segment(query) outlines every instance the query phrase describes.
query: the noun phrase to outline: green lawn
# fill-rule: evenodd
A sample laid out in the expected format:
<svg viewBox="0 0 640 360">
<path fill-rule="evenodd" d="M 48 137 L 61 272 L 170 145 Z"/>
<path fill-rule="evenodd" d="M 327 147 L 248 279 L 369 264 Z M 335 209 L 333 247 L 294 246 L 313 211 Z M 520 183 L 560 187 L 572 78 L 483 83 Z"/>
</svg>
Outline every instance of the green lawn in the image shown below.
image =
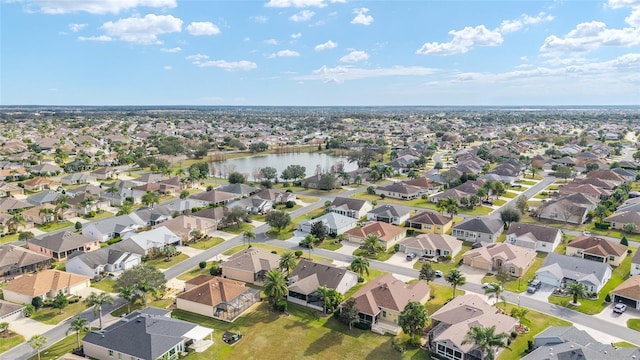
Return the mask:
<svg viewBox="0 0 640 360">
<path fill-rule="evenodd" d="M 598 299 L 594 300 L 580 299 L 577 301 L 581 304 L 578 306 L 571 305 L 572 297 L 560 297 L 551 295 L 548 302 L 558 305 L 564 306 L 589 315 L 600 313 L 609 304 L 605 302 L 605 297 L 609 293 L 623 282 L 630 270 L 631 263 L 631 259 L 638 248 L 633 249 L 633 253 L 627 256 L 623 261 L 620 266 L 614 269 L 611 278 L 600 291 Z"/>
<path fill-rule="evenodd" d="M 212 261 L 208 261 L 206 266 L 202 269 L 201 270 L 199 266 L 197 266 L 186 272 L 178 276 L 177 279 L 185 281 L 197 277 L 195 276 L 204 275 L 209 275 L 210 273 L 210 269 L 214 262 Z"/>
<path fill-rule="evenodd" d="M 173 257 L 170 261 L 165 261 L 166 259 L 165 257 L 161 257 L 151 260 L 147 260 L 146 264 L 152 265 L 159 269 L 167 269 L 182 261 L 186 260 L 189 256 L 183 253 Z"/>
<path fill-rule="evenodd" d="M 291 238 L 294 236 L 294 232 L 296 228 L 296 224 L 292 223 L 290 225 L 283 229 L 277 230 L 272 228 L 267 231 L 266 234 L 269 238 L 273 239 L 282 240 L 286 240 Z"/>
<path fill-rule="evenodd" d="M 434 283 L 429 283 L 430 289 L 431 287 L 430 299 L 425 306 L 427 310 L 427 314 L 430 315 L 432 314 L 442 307 L 448 300 L 452 298 L 452 288 L 449 286 L 442 285 Z M 465 294 L 465 291 L 461 289 L 456 289 L 456 296 L 460 296 Z"/>
<path fill-rule="evenodd" d="M 505 290 L 516 293 L 521 293 L 525 291 L 527 287 L 528 281 L 535 278 L 535 274 L 537 270 L 541 267 L 547 255 L 547 254 L 542 252 L 538 252 L 536 258 L 531 266 L 524 275 L 520 279 L 514 278 L 504 283 L 503 284 Z M 486 276 L 482 279 L 482 283 L 494 282 L 498 282 L 496 276 Z"/>
<path fill-rule="evenodd" d="M 252 244 L 252 247 L 262 248 L 271 251 L 276 251 L 280 255 L 286 252 L 293 251 L 288 249 L 273 246 L 259 243 L 255 243 L 257 244 Z M 242 250 L 248 248 L 244 245 L 240 245 L 223 252 L 223 255 L 231 255 L 236 253 Z M 311 258 L 316 261 L 321 260 L 325 261 L 332 262 L 332 260 L 324 257 L 314 255 L 312 249 L 311 254 Z M 302 256 L 306 258 L 309 254 L 308 250 L 304 249 Z"/>
<path fill-rule="evenodd" d="M 529 180 L 524 180 L 522 181 L 518 181 L 518 183 L 525 185 L 527 185 L 532 186 L 537 184 L 537 182 Z"/>
<path fill-rule="evenodd" d="M 505 204 L 506 204 L 507 201 L 506 200 L 498 199 L 496 200 L 493 201 L 493 202 L 495 206 L 501 206 Z"/>
<path fill-rule="evenodd" d="M 111 293 L 116 293 L 117 291 L 115 288 L 116 282 L 112 279 L 108 277 L 104 277 L 101 281 L 93 283 L 92 281 L 91 286 L 92 287 Z"/>
<path fill-rule="evenodd" d="M 572 230 L 581 232 L 590 228 L 593 224 L 577 224 L 565 223 L 561 221 L 555 221 L 546 219 L 542 219 L 538 220 L 537 218 L 531 217 L 528 212 L 521 217 L 520 222 L 529 223 L 548 226 L 563 229 Z"/>
<path fill-rule="evenodd" d="M 616 342 L 612 344 L 614 347 L 623 348 L 637 348 L 639 347 L 635 345 L 624 341 L 620 341 L 622 342 Z"/>
<path fill-rule="evenodd" d="M 16 233 L 15 234 L 7 235 L 0 237 L 0 245 L 3 244 L 17 241 L 20 234 Z"/>
<path fill-rule="evenodd" d="M 505 191 L 501 196 L 501 197 L 508 198 L 514 198 L 518 196 L 519 194 L 516 193 L 511 191 Z"/>
<path fill-rule="evenodd" d="M 364 200 L 373 201 L 377 201 L 379 205 L 383 203 L 389 204 L 393 204 L 402 205 L 421 208 L 429 209 L 437 211 L 437 207 L 435 203 L 433 203 L 428 200 L 419 199 L 407 200 L 401 200 L 387 197 L 383 200 L 377 195 L 370 195 L 366 192 L 362 192 L 354 194 L 350 197 Z"/>
<path fill-rule="evenodd" d="M 40 225 L 37 226 L 38 229 L 45 232 L 49 232 L 61 229 L 75 225 L 72 222 L 65 220 L 64 221 L 54 222 L 48 224 Z"/>
<path fill-rule="evenodd" d="M 463 242 L 462 248 L 460 252 L 453 258 L 451 262 L 445 262 L 431 263 L 432 269 L 442 271 L 445 275 L 453 269 L 458 268 L 458 263 L 462 258 L 463 254 L 470 250 L 472 243 L 470 242 Z M 414 264 L 413 268 L 417 270 L 421 269 L 424 262 L 419 261 Z"/>
<path fill-rule="evenodd" d="M 327 212 L 326 211 L 324 207 L 320 207 L 320 208 L 315 209 L 301 216 L 292 219 L 292 223 L 297 225 L 298 223 L 303 221 L 308 220 L 314 219 L 323 215 Z"/>
<path fill-rule="evenodd" d="M 224 239 L 219 237 L 213 237 L 205 241 L 201 241 L 196 243 L 190 243 L 189 246 L 193 248 L 201 250 L 205 250 L 224 242 Z"/>
<path fill-rule="evenodd" d="M 62 321 L 66 319 L 76 315 L 81 312 L 88 308 L 81 300 L 79 302 L 71 304 L 64 308 L 62 313 L 60 313 L 60 310 L 49 307 L 45 307 L 40 309 L 34 313 L 31 317 L 31 319 L 51 325 L 56 325 Z"/>
<path fill-rule="evenodd" d="M 627 322 L 627 327 L 636 331 L 640 332 L 640 319 L 636 318 L 634 319 L 629 319 Z"/>
<path fill-rule="evenodd" d="M 317 246 L 320 248 L 327 250 L 334 251 L 342 247 L 342 244 L 338 241 L 335 240 L 331 238 L 327 238 Z"/>
<path fill-rule="evenodd" d="M 350 329 L 332 317 L 319 317 L 317 312 L 289 303 L 288 310 L 289 316 L 284 316 L 270 309 L 268 303 L 260 303 L 253 311 L 236 319 L 233 323 L 227 323 L 198 315 L 178 310 L 173 310 L 173 317 L 215 329 L 213 345 L 203 353 L 191 353 L 185 358 L 190 360 L 205 359 L 350 359 L 428 359 L 427 353 L 422 350 L 410 348 L 402 354 L 392 347 L 393 336 L 381 336 L 368 330 Z M 241 333 L 244 338 L 233 346 L 226 345 L 220 338 L 225 331 Z"/>
<path fill-rule="evenodd" d="M 239 227 L 233 226 L 232 226 L 222 229 L 222 231 L 229 233 L 238 235 L 244 233 L 245 231 L 252 230 L 255 226 L 248 223 L 247 223 L 242 222 Z"/>
<path fill-rule="evenodd" d="M 164 309 L 166 309 L 173 304 L 174 299 L 160 299 L 158 300 L 154 300 L 148 303 L 147 306 L 143 306 L 140 302 L 136 302 L 135 304 L 131 306 L 131 311 L 140 310 L 148 306 L 152 306 Z M 111 312 L 111 316 L 119 317 L 127 314 L 127 306 L 126 304 Z"/>
<path fill-rule="evenodd" d="M 358 248 L 360 249 L 356 249 L 353 253 L 354 256 L 361 256 L 366 258 L 383 262 L 389 259 L 395 252 L 393 248 L 392 248 L 388 251 L 384 252 L 380 252 L 373 256 L 370 254 L 365 250 Z"/>
<path fill-rule="evenodd" d="M 278 204 L 280 205 L 276 205 L 275 210 L 279 210 L 287 212 L 292 212 L 301 208 L 302 208 L 302 206 L 297 204 L 290 208 L 287 208 L 285 204 Z M 266 220 L 266 217 L 265 218 Z"/>
<path fill-rule="evenodd" d="M 16 333 L 13 333 L 11 337 L 0 337 L 0 354 L 20 344 L 25 341 L 25 340 L 23 336 Z"/>
<path fill-rule="evenodd" d="M 531 330 L 527 333 L 518 335 L 516 339 L 512 342 L 509 349 L 504 349 L 498 357 L 498 360 L 505 360 L 518 359 L 523 357 L 528 346 L 528 340 L 533 340 L 534 335 L 537 334 L 550 326 L 570 326 L 572 323 L 548 315 L 531 310 L 530 309 L 523 321 L 523 325 L 527 326 Z M 510 314 L 512 309 L 519 307 L 507 302 L 505 314 Z"/>
<path fill-rule="evenodd" d="M 114 215 L 114 213 L 107 211 L 101 211 L 100 213 L 96 213 L 96 215 L 92 217 L 85 217 L 83 216 L 85 219 L 93 221 L 109 217 Z"/>
<path fill-rule="evenodd" d="M 304 195 L 296 194 L 296 198 L 301 201 L 308 204 L 313 203 L 314 203 L 320 200 L 320 198 L 316 196 Z"/>
<path fill-rule="evenodd" d="M 586 229 L 590 231 L 593 235 L 600 235 L 613 237 L 621 239 L 624 235 L 629 241 L 640 241 L 640 234 L 635 233 L 631 234 L 625 232 L 620 230 L 612 229 L 606 229 L 608 230 L 594 228 L 595 226 L 590 225 Z"/>
<path fill-rule="evenodd" d="M 52 360 L 60 358 L 64 355 L 74 350 L 77 346 L 77 337 L 75 333 L 66 337 L 58 342 L 54 344 L 50 347 L 41 351 L 40 360 Z M 39 358 L 35 355 L 31 357 L 30 356 L 29 360 L 36 360 Z M 81 339 L 82 341 L 82 334 Z"/>
</svg>

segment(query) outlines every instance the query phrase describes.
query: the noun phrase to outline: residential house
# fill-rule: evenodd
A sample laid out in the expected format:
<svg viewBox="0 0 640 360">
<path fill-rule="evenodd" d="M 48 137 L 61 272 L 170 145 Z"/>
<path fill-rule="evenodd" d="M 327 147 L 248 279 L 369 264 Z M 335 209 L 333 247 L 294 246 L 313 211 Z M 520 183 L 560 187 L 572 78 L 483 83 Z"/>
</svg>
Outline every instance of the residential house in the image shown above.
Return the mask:
<svg viewBox="0 0 640 360">
<path fill-rule="evenodd" d="M 7 244 L 0 245 L 0 277 L 19 275 L 25 273 L 38 271 L 47 268 L 51 267 L 51 258 L 49 257 L 18 246 Z"/>
<path fill-rule="evenodd" d="M 142 196 L 146 193 L 143 191 L 137 190 L 133 188 L 133 184 L 128 184 L 128 182 L 121 181 L 121 182 L 116 183 L 116 185 L 106 190 L 100 194 L 100 198 L 108 201 L 111 206 L 122 206 L 125 202 L 130 201 L 134 203 L 141 203 Z M 115 188 L 115 191 L 110 190 Z"/>
<path fill-rule="evenodd" d="M 216 189 L 219 191 L 235 194 L 235 198 L 247 197 L 251 196 L 260 192 L 260 188 L 244 184 L 229 184 Z"/>
<path fill-rule="evenodd" d="M 606 283 L 611 278 L 612 272 L 612 268 L 607 263 L 600 263 L 571 256 L 549 253 L 546 258 L 541 268 L 536 271 L 536 278 L 543 283 L 556 287 L 562 286 L 567 282 L 572 281 L 576 281 L 581 283 L 587 287 L 588 291 L 595 293 L 599 292 Z"/>
<path fill-rule="evenodd" d="M 610 223 L 610 227 L 613 229 L 620 230 L 624 231 L 625 225 L 632 224 L 636 226 L 636 233 L 640 232 L 640 211 L 619 211 L 605 218 L 604 220 Z"/>
<path fill-rule="evenodd" d="M 598 200 L 606 199 L 610 197 L 613 191 L 595 186 L 591 184 L 580 184 L 573 182 L 563 185 L 559 186 L 558 191 L 559 196 L 565 196 L 577 193 L 588 195 Z"/>
<path fill-rule="evenodd" d="M 91 252 L 100 249 L 99 241 L 95 239 L 69 231 L 64 231 L 44 235 L 44 236 L 31 239 L 27 243 L 28 248 L 34 252 L 48 256 L 52 258 L 56 261 L 63 261 L 71 254 L 75 252 Z"/>
<path fill-rule="evenodd" d="M 216 207 L 212 208 L 208 208 L 196 211 L 191 214 L 191 216 L 199 218 L 203 218 L 208 219 L 216 223 L 216 226 L 219 226 L 220 222 L 225 218 L 226 212 L 225 208 L 221 207 Z"/>
<path fill-rule="evenodd" d="M 458 224 L 454 225 L 452 229 L 452 236 L 464 241 L 479 242 L 488 243 L 495 242 L 502 233 L 504 229 L 504 223 L 499 218 L 485 217 L 476 217 L 474 218 L 468 218 Z"/>
<path fill-rule="evenodd" d="M 102 167 L 97 169 L 90 172 L 90 174 L 98 180 L 104 180 L 113 179 L 117 177 L 118 173 L 119 173 L 117 169 L 108 167 Z"/>
<path fill-rule="evenodd" d="M 440 186 L 436 184 L 432 180 L 426 177 L 422 176 L 420 177 L 408 180 L 404 180 L 402 181 L 404 184 L 417 187 L 421 189 L 423 193 L 427 194 L 431 194 L 437 192 Z"/>
<path fill-rule="evenodd" d="M 372 330 L 383 334 L 388 333 L 396 335 L 401 331 L 398 321 L 399 316 L 409 302 L 413 301 L 425 304 L 429 298 L 430 294 L 430 287 L 426 282 L 420 281 L 414 282 L 407 284 L 400 280 L 395 278 L 392 274 L 387 273 L 370 281 L 366 284 L 352 296 L 356 303 L 358 309 L 360 322 L 371 324 Z"/>
<path fill-rule="evenodd" d="M 46 224 L 52 222 L 56 220 L 56 210 L 55 206 L 47 203 L 22 211 L 21 214 L 23 218 L 26 223 L 32 223 L 36 225 L 41 225 Z"/>
<path fill-rule="evenodd" d="M 243 250 L 232 255 L 224 262 L 220 266 L 223 277 L 246 282 L 256 284 L 262 284 L 264 280 L 264 276 L 268 271 L 279 268 L 279 264 L 280 256 L 264 249 L 255 247 Z"/>
<path fill-rule="evenodd" d="M 22 195 L 25 193 L 24 192 L 23 188 L 19 187 L 15 184 L 2 181 L 0 181 L 0 198 L 16 196 L 14 195 Z"/>
<path fill-rule="evenodd" d="M 408 200 L 417 199 L 421 197 L 424 192 L 421 188 L 400 182 L 396 182 L 391 184 L 378 186 L 375 190 L 376 194 L 381 196 L 385 196 L 402 200 Z"/>
<path fill-rule="evenodd" d="M 213 276 L 202 275 L 192 280 L 197 280 L 199 284 L 194 284 L 191 288 L 176 296 L 176 307 L 179 309 L 225 321 L 232 322 L 252 305 L 260 300 L 260 290 L 246 287 L 244 282 Z"/>
<path fill-rule="evenodd" d="M 122 243 L 134 243 L 142 250 L 130 251 L 143 256 L 151 253 L 166 246 L 178 246 L 182 245 L 182 239 L 167 228 L 162 226 L 147 231 L 139 232 L 129 232 L 123 235 L 122 236 Z"/>
<path fill-rule="evenodd" d="M 79 216 L 88 214 L 92 212 L 97 212 L 101 210 L 105 210 L 106 211 L 109 205 L 109 202 L 96 196 L 92 195 L 85 192 L 72 197 L 67 202 L 72 208 Z"/>
<path fill-rule="evenodd" d="M 589 172 L 586 176 L 586 178 L 595 178 L 613 183 L 615 187 L 616 187 L 625 182 L 627 182 L 627 179 L 614 171 L 610 169 L 597 169 Z"/>
<path fill-rule="evenodd" d="M 400 208 L 392 205 L 385 204 L 371 210 L 367 214 L 367 220 L 372 221 L 379 221 L 384 222 L 395 225 L 403 226 L 410 216 L 410 211 L 404 208 Z"/>
<path fill-rule="evenodd" d="M 627 246 L 616 243 L 594 236 L 580 236 L 567 244 L 565 255 L 580 257 L 587 260 L 596 261 L 602 263 L 606 263 L 613 266 L 619 266 L 624 258 L 627 256 Z"/>
<path fill-rule="evenodd" d="M 30 196 L 26 199 L 28 203 L 32 204 L 34 206 L 45 204 L 54 204 L 57 200 L 62 194 L 56 191 L 52 190 L 45 190 Z"/>
<path fill-rule="evenodd" d="M 303 259 L 298 264 L 288 276 L 289 282 L 287 300 L 294 303 L 316 309 L 321 311 L 324 310 L 322 302 L 317 292 L 319 287 L 322 286 L 335 290 L 341 294 L 345 294 L 350 289 L 358 283 L 358 275 L 354 272 L 341 267 L 329 264 L 319 263 Z"/>
<path fill-rule="evenodd" d="M 28 208 L 32 207 L 35 205 L 30 203 L 26 202 L 10 197 L 0 198 L 0 213 L 7 213 L 17 211 Z"/>
<path fill-rule="evenodd" d="M 342 234 L 347 231 L 356 227 L 357 225 L 357 220 L 353 218 L 336 213 L 331 212 L 317 218 L 300 222 L 297 226 L 297 230 L 306 233 L 310 233 L 313 225 L 318 222 L 322 222 L 325 226 L 327 234 L 334 236 Z"/>
<path fill-rule="evenodd" d="M 453 219 L 431 211 L 423 211 L 411 217 L 406 221 L 406 226 L 426 233 L 443 234 L 447 233 L 453 225 Z"/>
<path fill-rule="evenodd" d="M 168 229 L 177 236 L 180 237 L 183 243 L 188 242 L 190 236 L 195 231 L 199 231 L 203 234 L 208 235 L 212 234 L 217 228 L 217 221 L 205 218 L 192 216 L 186 216 L 182 215 L 180 216 L 157 225 L 154 227 L 164 227 Z"/>
<path fill-rule="evenodd" d="M 633 275 L 618 286 L 611 292 L 612 300 L 615 303 L 623 303 L 636 310 L 640 310 L 640 275 Z"/>
<path fill-rule="evenodd" d="M 10 281 L 7 286 L 3 288 L 4 299 L 16 303 L 24 303 L 31 304 L 33 297 L 39 297 L 45 300 L 51 300 L 60 292 L 67 296 L 72 295 L 78 295 L 81 291 L 90 287 L 90 279 L 87 277 L 56 270 L 48 269 L 31 274 L 24 275 Z"/>
<path fill-rule="evenodd" d="M 638 173 L 637 171 L 621 167 L 624 165 L 620 164 L 618 165 L 622 166 L 617 168 L 611 169 L 611 170 L 625 179 L 626 182 L 631 182 L 636 181 L 637 175 L 638 177 Z"/>
<path fill-rule="evenodd" d="M 244 209 L 249 213 L 259 214 L 263 214 L 268 212 L 272 210 L 273 205 L 271 201 L 256 197 L 248 197 L 233 202 L 228 204 L 227 207 L 229 209 L 236 207 L 240 207 Z"/>
<path fill-rule="evenodd" d="M 561 229 L 526 223 L 515 222 L 510 224 L 505 242 L 507 243 L 537 251 L 547 252 L 553 252 L 562 240 L 562 233 Z"/>
<path fill-rule="evenodd" d="M 118 236 L 122 236 L 127 233 L 141 228 L 145 226 L 146 222 L 144 221 L 134 213 L 101 219 L 83 225 L 82 235 L 104 242 Z"/>
<path fill-rule="evenodd" d="M 446 359 L 456 360 L 477 359 L 482 358 L 482 352 L 474 342 L 465 342 L 466 335 L 472 327 L 480 327 L 484 328 L 495 327 L 495 334 L 504 333 L 510 334 L 515 328 L 517 322 L 515 318 L 500 313 L 479 296 L 474 294 L 466 294 L 453 299 L 431 315 L 432 326 L 429 332 L 429 345 L 432 352 Z M 498 349 L 496 356 L 500 353 Z"/>
<path fill-rule="evenodd" d="M 631 261 L 631 265 L 630 274 L 633 275 L 640 275 L 640 251 L 637 251 Z"/>
<path fill-rule="evenodd" d="M 178 213 L 182 215 L 187 215 L 194 211 L 194 208 L 197 212 L 197 210 L 208 207 L 209 203 L 205 201 L 193 199 L 175 199 L 164 203 L 161 205 L 173 213 L 172 214 Z"/>
<path fill-rule="evenodd" d="M 463 254 L 463 263 L 474 268 L 485 270 L 489 272 L 498 272 L 502 271 L 514 277 L 522 277 L 533 263 L 537 255 L 536 251 L 520 247 L 506 243 L 492 243 L 482 247 L 470 250 Z"/>
<path fill-rule="evenodd" d="M 141 264 L 141 255 L 119 250 L 112 246 L 108 246 L 92 252 L 85 253 L 80 251 L 70 254 L 65 265 L 65 271 L 71 273 L 85 276 L 93 278 L 104 273 L 113 273 L 117 274 L 140 264 Z"/>
<path fill-rule="evenodd" d="M 29 172 L 34 175 L 45 176 L 45 177 L 58 175 L 58 174 L 62 173 L 63 169 L 58 166 L 54 164 L 47 163 L 43 163 L 29 168 Z"/>
<path fill-rule="evenodd" d="M 202 192 L 194 194 L 189 196 L 189 198 L 199 200 L 205 201 L 210 204 L 217 205 L 224 205 L 239 197 L 236 194 L 218 190 L 212 190 L 210 191 Z"/>
<path fill-rule="evenodd" d="M 10 323 L 24 317 L 24 311 L 26 307 L 24 305 L 20 305 L 9 302 L 8 301 L 0 300 L 0 322 L 6 322 Z"/>
<path fill-rule="evenodd" d="M 34 178 L 27 180 L 23 182 L 24 189 L 28 191 L 33 193 L 51 189 L 52 190 L 57 190 L 61 186 L 60 182 L 55 180 L 43 177 L 34 177 Z"/>
<path fill-rule="evenodd" d="M 150 359 L 177 360 L 190 348 L 194 348 L 199 351 L 203 351 L 214 342 L 210 339 L 214 330 L 205 327 L 177 319 L 171 318 L 171 311 L 157 308 L 146 308 L 148 309 L 134 311 L 101 330 L 95 330 L 88 332 L 82 340 L 84 355 L 93 359 L 101 360 L 126 359 Z"/>
<path fill-rule="evenodd" d="M 174 211 L 172 211 L 163 205 L 159 205 L 152 207 L 143 207 L 135 211 L 135 213 L 138 217 L 144 221 L 146 226 L 155 226 L 169 220 L 173 218 Z"/>
<path fill-rule="evenodd" d="M 296 201 L 296 195 L 291 192 L 280 191 L 272 189 L 263 189 L 263 190 L 255 194 L 255 197 L 270 201 L 274 207 L 276 204 L 284 204 L 290 201 Z"/>
<path fill-rule="evenodd" d="M 61 178 L 61 183 L 64 185 L 72 185 L 92 183 L 97 181 L 97 180 L 94 175 L 83 173 L 73 173 L 65 176 Z"/>
<path fill-rule="evenodd" d="M 430 257 L 449 256 L 454 257 L 461 251 L 463 242 L 449 235 L 443 234 L 430 234 L 421 234 L 417 236 L 406 238 L 400 242 L 400 251 L 406 253 L 414 253 L 419 256 Z"/>
<path fill-rule="evenodd" d="M 329 212 L 333 212 L 341 215 L 348 216 L 357 219 L 359 219 L 367 214 L 366 213 L 373 209 L 373 206 L 371 202 L 364 200 L 350 198 L 340 197 L 336 197 L 326 211 Z"/>
<path fill-rule="evenodd" d="M 347 240 L 361 244 L 371 235 L 376 236 L 379 240 L 385 251 L 387 251 L 392 248 L 397 243 L 406 237 L 406 229 L 382 222 L 375 221 L 377 222 L 372 222 L 364 226 L 351 229 L 344 233 Z"/>
<path fill-rule="evenodd" d="M 576 193 L 561 197 L 555 200 L 551 200 L 543 204 L 536 212 L 538 218 L 558 221 L 567 223 L 582 224 L 587 220 L 588 213 L 596 207 L 599 201 L 590 196 L 579 193 Z"/>
</svg>

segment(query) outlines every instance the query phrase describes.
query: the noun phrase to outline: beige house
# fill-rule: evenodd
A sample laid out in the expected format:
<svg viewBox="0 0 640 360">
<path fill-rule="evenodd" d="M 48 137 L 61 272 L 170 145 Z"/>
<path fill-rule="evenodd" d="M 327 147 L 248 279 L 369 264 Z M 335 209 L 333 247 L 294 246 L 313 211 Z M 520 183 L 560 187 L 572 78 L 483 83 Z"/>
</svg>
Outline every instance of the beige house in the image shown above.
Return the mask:
<svg viewBox="0 0 640 360">
<path fill-rule="evenodd" d="M 640 212 L 634 211 L 623 211 L 612 214 L 603 220 L 610 222 L 610 227 L 613 229 L 624 231 L 624 226 L 627 224 L 634 224 L 636 227 L 636 233 L 640 232 Z"/>
<path fill-rule="evenodd" d="M 463 263 L 472 267 L 492 272 L 496 272 L 502 269 L 514 277 L 522 277 L 533 263 L 536 257 L 536 251 L 505 243 L 493 243 L 482 247 L 468 251 L 463 256 Z"/>
<path fill-rule="evenodd" d="M 246 287 L 244 283 L 239 281 L 206 275 L 201 275 L 187 282 L 186 285 L 188 289 L 176 297 L 176 307 L 179 309 L 229 322 L 233 321 L 252 305 L 260 300 L 260 291 L 256 289 Z"/>
<path fill-rule="evenodd" d="M 463 242 L 450 235 L 442 234 L 421 234 L 415 237 L 408 237 L 400 242 L 400 251 L 407 253 L 414 253 L 419 256 L 432 257 L 445 256 L 449 255 L 454 258 L 461 250 Z"/>
<path fill-rule="evenodd" d="M 199 231 L 203 234 L 209 235 L 217 229 L 218 222 L 214 220 L 205 218 L 181 215 L 181 216 L 166 221 L 161 224 L 154 226 L 157 227 L 164 226 L 181 238 L 183 242 L 187 242 L 194 231 Z"/>
<path fill-rule="evenodd" d="M 636 310 L 640 310 L 640 274 L 632 276 L 617 287 L 611 292 L 612 298 L 613 303 L 624 303 Z"/>
<path fill-rule="evenodd" d="M 448 233 L 453 225 L 453 219 L 431 211 L 423 211 L 409 218 L 406 223 L 406 227 L 410 227 L 425 233 L 443 234 Z"/>
<path fill-rule="evenodd" d="M 608 264 L 614 266 L 619 266 L 620 264 L 627 255 L 627 246 L 611 242 L 607 240 L 593 236 L 580 236 L 569 243 L 566 248 L 566 255 L 579 257 L 585 259 Z"/>
<path fill-rule="evenodd" d="M 371 281 L 352 296 L 356 301 L 360 321 L 371 324 L 372 331 L 380 333 L 391 333 L 397 335 L 402 330 L 398 324 L 398 317 L 405 307 L 410 301 L 415 301 L 422 304 L 426 303 L 429 298 L 430 292 L 430 286 L 425 282 L 419 281 L 407 284 L 387 273 Z"/>
<path fill-rule="evenodd" d="M 88 277 L 56 270 L 47 269 L 33 274 L 22 276 L 11 281 L 3 290 L 5 300 L 17 303 L 31 303 L 34 297 L 40 297 L 44 300 L 52 299 L 60 292 L 66 295 L 78 295 L 80 291 L 90 287 L 90 280 Z"/>
<path fill-rule="evenodd" d="M 25 222 L 40 225 L 55 221 L 56 213 L 55 205 L 50 204 L 46 203 L 23 211 L 21 214 Z"/>
<path fill-rule="evenodd" d="M 100 249 L 100 245 L 97 240 L 69 231 L 62 232 L 56 232 L 45 236 L 39 239 L 37 238 L 32 239 L 27 243 L 27 247 L 34 252 L 49 256 L 57 261 L 65 260 L 71 254 L 77 251 L 86 252 L 91 252 Z"/>
<path fill-rule="evenodd" d="M 232 255 L 228 260 L 221 264 L 222 275 L 226 278 L 242 281 L 255 284 L 262 284 L 265 273 L 270 270 L 279 268 L 279 264 L 280 256 L 272 253 L 267 250 L 260 248 L 249 248 Z"/>
<path fill-rule="evenodd" d="M 350 229 L 344 233 L 347 240 L 362 244 L 368 236 L 373 235 L 378 238 L 386 251 L 393 247 L 398 242 L 406 237 L 406 229 L 397 226 L 382 222 L 376 222 L 372 222 L 362 227 Z"/>
</svg>

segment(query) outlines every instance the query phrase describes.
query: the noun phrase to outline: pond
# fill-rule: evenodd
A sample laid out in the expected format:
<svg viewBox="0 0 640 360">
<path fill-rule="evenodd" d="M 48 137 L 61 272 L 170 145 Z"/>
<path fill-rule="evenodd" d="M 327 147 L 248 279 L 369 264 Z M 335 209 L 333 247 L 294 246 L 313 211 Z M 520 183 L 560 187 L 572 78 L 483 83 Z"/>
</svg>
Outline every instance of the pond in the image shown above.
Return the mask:
<svg viewBox="0 0 640 360">
<path fill-rule="evenodd" d="M 349 172 L 357 169 L 357 163 L 349 163 L 346 157 L 333 156 L 323 153 L 286 153 L 284 154 L 277 154 L 259 155 L 248 157 L 233 159 L 221 162 L 212 163 L 217 176 L 225 177 L 231 172 L 236 171 L 247 175 L 250 180 L 254 180 L 254 172 L 263 167 L 274 167 L 278 172 L 278 177 L 286 167 L 290 165 L 300 165 L 305 167 L 306 171 L 306 178 L 315 174 L 318 167 L 323 171 L 330 171 L 332 167 L 342 163 L 345 171 Z"/>
</svg>

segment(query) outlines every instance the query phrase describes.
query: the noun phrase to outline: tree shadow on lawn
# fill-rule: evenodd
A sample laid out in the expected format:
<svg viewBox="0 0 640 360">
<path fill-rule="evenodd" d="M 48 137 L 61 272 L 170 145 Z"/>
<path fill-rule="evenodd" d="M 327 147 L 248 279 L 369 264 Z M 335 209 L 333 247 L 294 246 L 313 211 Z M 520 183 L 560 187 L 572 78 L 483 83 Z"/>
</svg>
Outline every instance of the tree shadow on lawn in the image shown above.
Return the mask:
<svg viewBox="0 0 640 360">
<path fill-rule="evenodd" d="M 343 346 L 344 335 L 340 333 L 329 331 L 331 332 L 325 332 L 325 334 L 319 338 L 313 341 L 307 348 L 304 353 L 304 357 L 316 357 L 320 354 L 324 352 L 328 354 L 333 352 L 330 348 L 337 346 Z"/>
<path fill-rule="evenodd" d="M 401 352 L 397 348 L 393 346 L 393 337 L 387 335 L 388 340 L 385 341 L 371 351 L 364 359 L 369 360 L 374 360 L 383 359 L 387 360 L 398 359 L 425 360 L 431 358 L 427 351 L 422 349 L 418 349 L 412 346 L 408 347 L 406 351 Z"/>
</svg>

